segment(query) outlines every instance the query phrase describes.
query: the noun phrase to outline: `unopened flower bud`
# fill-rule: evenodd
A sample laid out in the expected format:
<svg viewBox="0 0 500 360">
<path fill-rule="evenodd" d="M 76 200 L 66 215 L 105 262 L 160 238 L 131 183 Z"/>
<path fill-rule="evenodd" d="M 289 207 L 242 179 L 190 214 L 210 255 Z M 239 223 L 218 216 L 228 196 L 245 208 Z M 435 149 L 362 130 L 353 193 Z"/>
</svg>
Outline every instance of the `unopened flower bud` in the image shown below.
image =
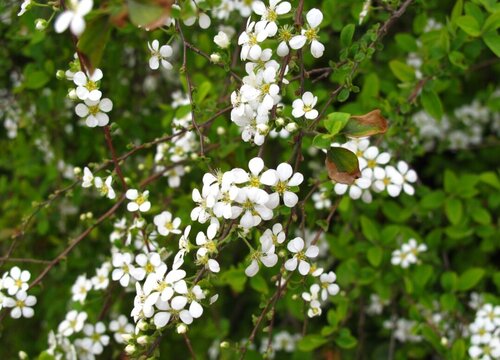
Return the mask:
<svg viewBox="0 0 500 360">
<path fill-rule="evenodd" d="M 267 124 L 258 124 L 256 127 L 260 135 L 266 135 L 269 130 L 269 128 Z"/>
<path fill-rule="evenodd" d="M 56 78 L 59 80 L 62 80 L 66 78 L 65 73 L 65 71 L 63 70 L 57 70 L 56 74 Z"/>
<path fill-rule="evenodd" d="M 78 98 L 76 92 L 76 90 L 75 89 L 71 89 L 70 91 L 69 89 L 68 95 L 67 95 L 69 99 L 73 100 L 77 100 Z"/>
<path fill-rule="evenodd" d="M 130 355 L 131 354 L 135 353 L 136 351 L 136 347 L 134 345 L 130 344 L 125 347 L 125 352 Z"/>
<path fill-rule="evenodd" d="M 217 134 L 220 135 L 224 135 L 226 132 L 225 128 L 221 126 L 220 125 L 217 129 Z"/>
<path fill-rule="evenodd" d="M 441 340 L 441 344 L 446 347 L 448 344 L 448 339 L 446 337 L 442 337 Z"/>
<path fill-rule="evenodd" d="M 284 126 L 285 122 L 285 119 L 281 117 L 277 118 L 275 122 L 277 126 Z"/>
<path fill-rule="evenodd" d="M 24 359 L 28 359 L 28 357 L 27 353 L 23 351 L 19 351 L 18 356 L 20 357 L 18 358 L 22 360 Z"/>
<path fill-rule="evenodd" d="M 190 157 L 191 157 L 192 160 L 195 160 L 199 157 L 197 153 L 192 153 Z"/>
<path fill-rule="evenodd" d="M 125 342 L 128 342 L 133 339 L 133 335 L 128 333 L 122 333 L 120 334 L 122 338 Z"/>
<path fill-rule="evenodd" d="M 182 323 L 177 326 L 177 332 L 178 334 L 182 334 L 186 333 L 188 328 L 187 327 L 185 324 Z"/>
<path fill-rule="evenodd" d="M 217 53 L 213 53 L 210 55 L 210 59 L 212 63 L 216 64 L 220 62 L 221 58 L 219 54 Z"/>
<path fill-rule="evenodd" d="M 148 323 L 145 321 L 141 319 L 137 324 L 137 326 L 140 330 L 144 331 L 148 329 L 149 327 Z"/>
<path fill-rule="evenodd" d="M 91 212 L 87 212 L 86 215 L 87 220 L 88 219 L 92 219 L 93 217 L 93 213 Z"/>
<path fill-rule="evenodd" d="M 191 171 L 191 167 L 190 166 L 186 166 L 184 167 L 185 173 L 190 173 Z"/>
<path fill-rule="evenodd" d="M 146 345 L 149 341 L 149 337 L 145 335 L 144 335 L 137 337 L 137 343 L 141 345 Z"/>
<path fill-rule="evenodd" d="M 220 348 L 229 348 L 230 346 L 229 342 L 225 341 L 224 341 L 220 343 Z"/>
<path fill-rule="evenodd" d="M 214 41 L 216 45 L 217 45 L 221 48 L 226 48 L 229 46 L 230 42 L 228 35 L 223 31 L 219 31 L 217 35 L 214 37 Z"/>
<path fill-rule="evenodd" d="M 80 174 L 81 174 L 82 171 L 80 167 L 74 167 L 73 172 L 75 176 L 76 174 L 76 176 Z"/>
<path fill-rule="evenodd" d="M 38 19 L 36 20 L 35 21 L 35 26 L 36 30 L 41 31 L 45 30 L 47 26 L 47 21 L 44 19 Z"/>
<path fill-rule="evenodd" d="M 287 124 L 285 127 L 286 130 L 291 133 L 295 132 L 298 128 L 298 125 L 294 122 L 290 122 L 292 123 Z"/>
<path fill-rule="evenodd" d="M 140 163 L 138 166 L 138 170 L 142 171 L 143 169 L 144 171 L 145 165 L 142 163 Z"/>
</svg>

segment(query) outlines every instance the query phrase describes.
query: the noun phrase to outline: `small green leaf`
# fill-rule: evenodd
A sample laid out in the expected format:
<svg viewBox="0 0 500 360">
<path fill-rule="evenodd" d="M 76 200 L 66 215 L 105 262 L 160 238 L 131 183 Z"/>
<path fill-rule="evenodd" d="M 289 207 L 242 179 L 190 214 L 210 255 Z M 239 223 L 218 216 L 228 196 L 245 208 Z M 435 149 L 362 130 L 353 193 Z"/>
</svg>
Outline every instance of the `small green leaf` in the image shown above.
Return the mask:
<svg viewBox="0 0 500 360">
<path fill-rule="evenodd" d="M 309 352 L 321 346 L 326 343 L 327 343 L 328 340 L 322 336 L 317 334 L 312 334 L 304 337 L 299 341 L 298 345 L 298 349 L 301 351 L 305 352 Z"/>
<path fill-rule="evenodd" d="M 360 219 L 361 227 L 363 234 L 366 238 L 372 242 L 375 242 L 379 237 L 379 233 L 377 228 L 374 222 L 367 217 L 363 215 L 362 215 Z"/>
<path fill-rule="evenodd" d="M 421 94 L 422 105 L 427 112 L 433 117 L 438 120 L 442 119 L 443 113 L 443 107 L 439 97 L 434 91 L 423 91 Z"/>
<path fill-rule="evenodd" d="M 342 30 L 340 35 L 340 39 L 341 45 L 343 48 L 347 47 L 351 45 L 355 29 L 355 25 L 353 24 L 347 24 Z"/>
<path fill-rule="evenodd" d="M 459 224 L 463 214 L 463 208 L 462 203 L 459 199 L 453 198 L 449 198 L 446 200 L 445 207 L 445 211 L 448 218 L 451 223 L 455 225 Z"/>
<path fill-rule="evenodd" d="M 349 113 L 335 112 L 328 115 L 327 119 L 324 120 L 324 125 L 325 127 L 331 136 L 338 134 L 344 127 L 347 123 L 351 115 Z"/>
<path fill-rule="evenodd" d="M 314 146 L 321 149 L 329 149 L 331 146 L 332 141 L 329 135 L 325 134 L 319 134 L 315 136 L 313 140 L 313 146 Z"/>
<path fill-rule="evenodd" d="M 442 274 L 440 279 L 441 285 L 445 291 L 450 292 L 452 292 L 456 290 L 458 283 L 458 276 L 453 272 L 449 271 Z"/>
<path fill-rule="evenodd" d="M 29 89 L 39 89 L 41 88 L 49 82 L 50 78 L 46 72 L 38 70 L 34 70 L 36 71 L 31 71 L 27 74 L 25 74 L 25 79 L 23 83 L 24 87 L 25 87 Z"/>
<path fill-rule="evenodd" d="M 481 30 L 479 24 L 476 19 L 472 16 L 468 15 L 464 15 L 457 18 L 456 21 L 457 25 L 465 32 L 469 35 L 472 36 L 476 37 L 480 35 L 481 34 Z"/>
<path fill-rule="evenodd" d="M 466 355 L 466 345 L 464 340 L 462 339 L 457 339 L 453 344 L 453 345 L 451 349 L 451 360 L 461 360 L 465 359 Z"/>
<path fill-rule="evenodd" d="M 415 70 L 410 66 L 405 63 L 402 62 L 397 60 L 394 60 L 390 61 L 389 66 L 394 75 L 401 81 L 404 82 L 412 82 L 415 78 Z"/>
<path fill-rule="evenodd" d="M 347 328 L 344 328 L 340 330 L 338 335 L 335 339 L 335 343 L 340 347 L 344 349 L 350 349 L 354 348 L 357 344 L 357 342 L 356 338 L 352 336 L 350 332 Z"/>
<path fill-rule="evenodd" d="M 445 200 L 446 196 L 443 192 L 438 190 L 427 194 L 422 198 L 421 202 L 421 206 L 425 209 L 434 209 L 438 208 L 442 206 Z"/>
<path fill-rule="evenodd" d="M 166 19 L 168 18 L 173 1 L 165 0 L 127 0 L 129 18 L 134 25 L 150 30 L 154 29 L 163 25 Z"/>
<path fill-rule="evenodd" d="M 471 289 L 476 285 L 477 285 L 482 278 L 485 274 L 485 270 L 481 268 L 471 268 L 466 271 L 460 275 L 458 282 L 458 290 L 462 291 L 466 291 Z"/>
<path fill-rule="evenodd" d="M 456 191 L 459 186 L 459 181 L 457 177 L 452 171 L 447 169 L 444 174 L 444 188 L 447 193 L 455 193 Z"/>
<path fill-rule="evenodd" d="M 367 258 L 371 265 L 375 267 L 379 266 L 381 262 L 383 253 L 382 249 L 379 247 L 374 246 L 369 249 L 367 253 Z"/>
<path fill-rule="evenodd" d="M 212 83 L 208 81 L 204 81 L 197 89 L 196 94 L 196 103 L 199 103 L 203 101 L 210 92 L 212 89 Z"/>
<path fill-rule="evenodd" d="M 496 31 L 492 31 L 485 33 L 482 37 L 482 38 L 485 43 L 494 54 L 498 57 L 500 57 L 500 37 Z"/>
</svg>

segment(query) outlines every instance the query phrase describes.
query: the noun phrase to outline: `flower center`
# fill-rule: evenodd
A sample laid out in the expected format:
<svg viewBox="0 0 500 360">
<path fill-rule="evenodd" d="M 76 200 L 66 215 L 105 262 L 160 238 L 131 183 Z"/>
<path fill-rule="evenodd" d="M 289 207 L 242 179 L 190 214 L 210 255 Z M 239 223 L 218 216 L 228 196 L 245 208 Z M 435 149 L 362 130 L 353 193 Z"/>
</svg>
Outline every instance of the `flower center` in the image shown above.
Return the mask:
<svg viewBox="0 0 500 360">
<path fill-rule="evenodd" d="M 286 191 L 288 187 L 286 182 L 279 181 L 276 185 L 275 188 L 276 192 L 277 192 L 281 195 Z"/>
<path fill-rule="evenodd" d="M 270 89 L 271 84 L 267 83 L 265 84 L 263 84 L 260 88 L 261 93 L 264 94 L 268 94 Z"/>
<path fill-rule="evenodd" d="M 368 167 L 373 169 L 374 168 L 375 168 L 377 164 L 375 160 L 372 159 L 367 161 L 367 165 Z"/>
<path fill-rule="evenodd" d="M 260 181 L 258 177 L 259 176 L 253 176 L 253 174 L 250 178 L 250 186 L 255 187 L 259 187 L 260 185 Z"/>
<path fill-rule="evenodd" d="M 88 90 L 88 91 L 92 91 L 98 89 L 98 88 L 97 84 L 93 81 L 92 80 L 88 80 L 85 86 Z"/>
<path fill-rule="evenodd" d="M 88 106 L 88 109 L 90 114 L 95 116 L 98 112 L 99 114 L 99 107 L 98 105 L 94 105 L 92 106 Z"/>
<path fill-rule="evenodd" d="M 17 300 L 16 303 L 16 307 L 22 308 L 21 309 L 25 307 L 24 301 L 20 300 Z"/>
<path fill-rule="evenodd" d="M 256 45 L 258 43 L 256 34 L 254 33 L 253 33 L 249 35 L 249 39 L 248 43 L 253 46 L 254 45 Z"/>
<path fill-rule="evenodd" d="M 270 8 L 267 9 L 266 20 L 273 22 L 277 20 L 277 14 L 275 10 Z"/>
<path fill-rule="evenodd" d="M 140 195 L 139 195 L 135 201 L 138 205 L 142 205 L 146 200 L 146 199 L 142 194 Z"/>
<path fill-rule="evenodd" d="M 154 270 L 154 266 L 149 262 L 148 261 L 145 267 L 146 274 L 147 272 L 148 274 L 153 272 Z"/>
<path fill-rule="evenodd" d="M 313 40 L 317 39 L 318 36 L 317 35 L 316 29 L 312 28 L 308 28 L 310 29 L 306 30 L 304 34 L 309 42 L 313 41 Z"/>
<path fill-rule="evenodd" d="M 15 283 L 17 287 L 22 287 L 23 283 L 21 279 L 17 279 L 15 282 Z"/>
</svg>

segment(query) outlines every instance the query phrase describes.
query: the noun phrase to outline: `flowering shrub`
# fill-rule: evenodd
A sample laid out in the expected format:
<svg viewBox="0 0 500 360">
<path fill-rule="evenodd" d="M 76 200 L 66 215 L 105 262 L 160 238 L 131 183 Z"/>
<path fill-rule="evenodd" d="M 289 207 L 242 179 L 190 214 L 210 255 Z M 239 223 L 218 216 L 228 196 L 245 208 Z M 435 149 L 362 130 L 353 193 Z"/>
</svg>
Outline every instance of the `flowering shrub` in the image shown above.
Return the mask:
<svg viewBox="0 0 500 360">
<path fill-rule="evenodd" d="M 304 359 L 324 358 L 371 359 L 500 359 L 500 272 L 498 268 L 500 188 L 496 155 L 500 130 L 499 49 L 500 6 L 493 0 L 426 1 L 398 0 L 371 1 L 105 0 L 5 1 L 0 5 L 1 53 L 0 216 L 0 354 L 2 358 L 73 359 L 117 358 Z"/>
</svg>

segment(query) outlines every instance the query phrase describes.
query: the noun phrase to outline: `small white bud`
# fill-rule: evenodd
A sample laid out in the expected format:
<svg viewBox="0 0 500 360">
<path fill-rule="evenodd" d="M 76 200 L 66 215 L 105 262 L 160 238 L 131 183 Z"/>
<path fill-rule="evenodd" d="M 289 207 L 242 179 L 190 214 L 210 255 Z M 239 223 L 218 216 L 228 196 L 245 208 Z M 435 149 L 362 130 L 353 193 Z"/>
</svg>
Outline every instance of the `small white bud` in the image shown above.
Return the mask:
<svg viewBox="0 0 500 360">
<path fill-rule="evenodd" d="M 226 133 L 226 129 L 224 127 L 220 126 L 216 128 L 218 129 L 216 130 L 218 135 L 224 135 Z"/>
<path fill-rule="evenodd" d="M 285 122 L 285 119 L 281 117 L 277 118 L 275 122 L 277 126 L 284 126 Z"/>
<path fill-rule="evenodd" d="M 125 342 L 128 342 L 133 339 L 133 335 L 128 333 L 121 333 L 120 335 Z"/>
<path fill-rule="evenodd" d="M 448 339 L 446 337 L 442 337 L 441 340 L 441 344 L 446 347 L 448 344 Z"/>
<path fill-rule="evenodd" d="M 125 352 L 130 355 L 131 354 L 135 353 L 136 351 L 136 347 L 134 345 L 130 344 L 125 347 Z"/>
<path fill-rule="evenodd" d="M 28 357 L 27 353 L 23 351 L 19 351 L 18 355 L 20 360 L 28 359 Z"/>
<path fill-rule="evenodd" d="M 228 348 L 230 347 L 230 343 L 226 341 L 224 341 L 220 343 L 220 348 Z"/>
<path fill-rule="evenodd" d="M 56 74 L 56 78 L 59 80 L 65 79 L 66 75 L 65 77 L 65 71 L 63 70 L 57 70 Z"/>
<path fill-rule="evenodd" d="M 214 43 L 223 49 L 228 47 L 230 45 L 230 41 L 228 35 L 223 31 L 219 31 L 217 35 L 214 38 Z"/>
<path fill-rule="evenodd" d="M 44 19 L 38 19 L 36 20 L 35 21 L 35 26 L 36 30 L 41 31 L 45 30 L 47 26 L 47 21 Z"/>
<path fill-rule="evenodd" d="M 285 127 L 286 130 L 291 133 L 295 132 L 298 128 L 298 125 L 294 122 L 290 122 L 292 123 L 287 124 Z"/>
<path fill-rule="evenodd" d="M 148 323 L 145 321 L 141 319 L 137 324 L 137 326 L 140 330 L 144 331 L 148 329 L 149 327 Z"/>
<path fill-rule="evenodd" d="M 185 173 L 190 173 L 192 169 L 191 170 L 191 166 L 186 166 L 184 167 Z"/>
<path fill-rule="evenodd" d="M 76 174 L 76 176 L 80 174 L 81 174 L 82 171 L 80 167 L 74 167 L 73 172 L 75 176 Z"/>
<path fill-rule="evenodd" d="M 76 90 L 74 89 L 70 89 L 67 96 L 68 96 L 69 99 L 73 100 L 77 100 L 78 98 L 77 93 L 76 95 Z"/>
<path fill-rule="evenodd" d="M 186 333 L 188 328 L 187 327 L 185 324 L 182 323 L 177 326 L 177 332 L 178 334 L 182 334 Z"/>
<path fill-rule="evenodd" d="M 268 125 L 266 124 L 258 124 L 256 127 L 260 135 L 266 135 L 268 133 L 269 129 Z"/>
<path fill-rule="evenodd" d="M 210 59 L 212 63 L 216 64 L 220 62 L 221 58 L 219 54 L 217 53 L 213 53 L 210 55 Z"/>
<path fill-rule="evenodd" d="M 149 341 L 149 337 L 145 335 L 144 335 L 137 337 L 137 343 L 141 345 L 146 345 Z"/>
<path fill-rule="evenodd" d="M 190 156 L 192 160 L 195 160 L 199 157 L 197 153 L 192 153 Z"/>
<path fill-rule="evenodd" d="M 93 217 L 93 213 L 92 212 L 88 212 L 85 214 L 87 219 L 92 219 Z"/>
<path fill-rule="evenodd" d="M 145 169 L 145 165 L 142 163 L 141 162 L 138 166 L 138 170 L 139 170 L 141 171 Z"/>
</svg>

